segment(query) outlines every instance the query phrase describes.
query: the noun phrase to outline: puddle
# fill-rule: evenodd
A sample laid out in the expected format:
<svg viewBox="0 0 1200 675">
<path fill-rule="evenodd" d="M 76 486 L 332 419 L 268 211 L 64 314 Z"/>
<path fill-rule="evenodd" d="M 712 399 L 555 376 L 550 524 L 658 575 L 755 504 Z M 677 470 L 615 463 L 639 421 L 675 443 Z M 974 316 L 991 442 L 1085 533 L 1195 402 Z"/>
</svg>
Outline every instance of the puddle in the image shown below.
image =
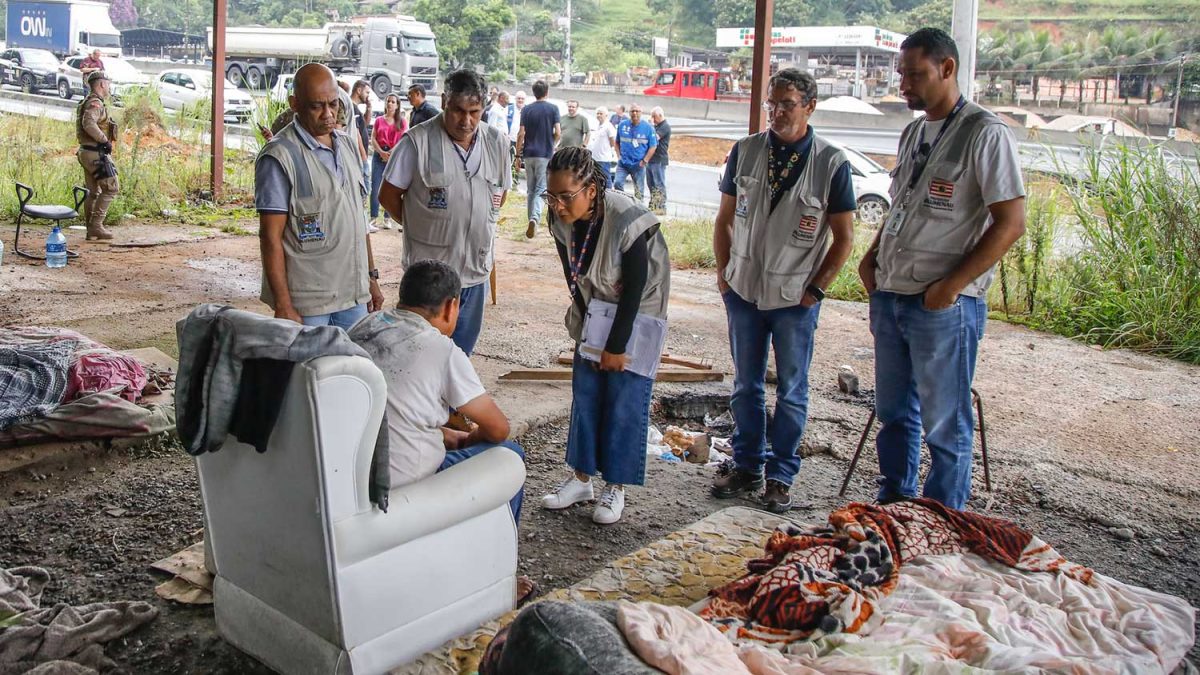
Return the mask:
<svg viewBox="0 0 1200 675">
<path fill-rule="evenodd" d="M 208 257 L 199 259 L 189 259 L 184 262 L 187 267 L 201 271 L 210 300 L 216 300 L 235 297 L 258 297 L 261 286 L 261 270 L 257 264 L 250 264 L 236 259 L 220 257 Z"/>
</svg>

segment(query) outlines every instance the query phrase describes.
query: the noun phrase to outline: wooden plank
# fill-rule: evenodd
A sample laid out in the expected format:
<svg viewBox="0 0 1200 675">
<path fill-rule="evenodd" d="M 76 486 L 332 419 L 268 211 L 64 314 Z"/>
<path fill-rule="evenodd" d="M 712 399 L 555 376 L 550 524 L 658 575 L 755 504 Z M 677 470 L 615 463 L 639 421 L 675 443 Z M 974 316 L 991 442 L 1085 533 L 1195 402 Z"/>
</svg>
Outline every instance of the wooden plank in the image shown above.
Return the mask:
<svg viewBox="0 0 1200 675">
<path fill-rule="evenodd" d="M 572 369 L 566 368 L 544 368 L 542 369 L 521 369 L 510 371 L 497 378 L 502 381 L 571 381 Z M 721 382 L 725 378 L 722 372 L 677 368 L 663 368 L 658 371 L 656 381 L 665 382 Z"/>
<path fill-rule="evenodd" d="M 687 368 L 701 370 L 713 370 L 713 362 L 707 358 L 697 357 L 673 356 L 669 354 L 662 354 L 661 363 L 669 365 L 681 366 Z M 567 351 L 560 353 L 556 360 L 559 365 L 573 365 L 573 352 Z"/>
</svg>

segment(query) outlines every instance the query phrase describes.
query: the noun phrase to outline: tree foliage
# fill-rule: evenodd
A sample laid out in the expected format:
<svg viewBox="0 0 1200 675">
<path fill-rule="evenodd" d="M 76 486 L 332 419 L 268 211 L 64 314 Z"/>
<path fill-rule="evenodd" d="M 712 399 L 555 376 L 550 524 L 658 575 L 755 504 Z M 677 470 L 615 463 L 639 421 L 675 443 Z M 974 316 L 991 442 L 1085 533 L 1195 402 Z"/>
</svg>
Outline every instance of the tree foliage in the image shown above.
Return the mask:
<svg viewBox="0 0 1200 675">
<path fill-rule="evenodd" d="M 137 26 L 139 17 L 138 12 L 132 0 L 113 0 L 109 7 L 109 15 L 115 27 L 119 29 L 131 28 Z"/>
<path fill-rule="evenodd" d="M 515 16 L 512 9 L 505 0 L 416 0 L 411 7 L 415 17 L 429 23 L 437 38 L 438 51 L 447 69 L 463 67 L 495 68 L 500 60 L 500 35 L 514 24 Z"/>
</svg>

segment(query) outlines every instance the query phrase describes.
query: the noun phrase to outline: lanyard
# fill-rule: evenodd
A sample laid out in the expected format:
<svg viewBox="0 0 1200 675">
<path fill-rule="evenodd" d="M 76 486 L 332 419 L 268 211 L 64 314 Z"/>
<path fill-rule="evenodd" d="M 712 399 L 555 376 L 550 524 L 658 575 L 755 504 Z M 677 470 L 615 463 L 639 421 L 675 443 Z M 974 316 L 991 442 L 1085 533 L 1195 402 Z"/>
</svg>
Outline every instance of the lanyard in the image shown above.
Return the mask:
<svg viewBox="0 0 1200 675">
<path fill-rule="evenodd" d="M 463 152 L 458 144 L 452 141 L 452 145 L 463 164 L 464 172 L 469 176 L 468 162 L 475 147 L 479 134 L 477 133 L 472 136 L 471 141 L 465 153 Z"/>
<path fill-rule="evenodd" d="M 927 152 L 921 157 L 920 148 L 924 145 L 925 127 L 923 123 L 917 142 L 910 157 L 916 162 L 908 186 L 904 201 L 906 204 L 909 196 L 922 176 L 935 149 L 957 115 L 966 104 L 965 98 L 960 96 L 951 112 L 947 116 L 929 148 Z"/>
<path fill-rule="evenodd" d="M 600 219 L 597 218 L 590 222 L 579 252 L 576 254 L 575 230 L 573 226 L 569 252 L 570 270 L 569 287 L 572 298 L 577 296 L 577 279 L 581 272 L 584 261 Z"/>
</svg>

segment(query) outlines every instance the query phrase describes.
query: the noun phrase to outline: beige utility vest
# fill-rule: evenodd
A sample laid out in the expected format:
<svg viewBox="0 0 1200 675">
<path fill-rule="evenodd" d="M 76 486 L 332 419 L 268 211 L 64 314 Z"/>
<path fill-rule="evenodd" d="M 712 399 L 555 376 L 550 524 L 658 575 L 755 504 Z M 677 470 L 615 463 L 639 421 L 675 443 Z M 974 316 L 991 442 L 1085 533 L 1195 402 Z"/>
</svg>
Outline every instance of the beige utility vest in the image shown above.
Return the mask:
<svg viewBox="0 0 1200 675">
<path fill-rule="evenodd" d="M 916 162 L 913 156 L 919 140 L 923 119 L 912 122 L 902 133 L 890 191 L 893 203 L 881 235 L 876 260 L 876 282 L 879 290 L 908 295 L 923 293 L 930 285 L 948 275 L 974 247 L 991 223 L 990 213 L 984 202 L 972 151 L 982 132 L 990 125 L 1005 125 L 995 114 L 969 101 L 953 119 L 932 152 L 926 168 L 905 201 Z M 960 291 L 963 295 L 978 297 L 985 294 L 994 276 L 994 266 Z M 894 234 L 889 226 L 899 209 L 904 209 L 904 221 Z M 926 137 L 924 142 L 931 143 L 934 138 Z"/>
<path fill-rule="evenodd" d="M 83 114 L 86 106 L 92 99 L 101 101 L 102 113 L 97 125 L 104 132 L 110 136 L 109 140 L 115 142 L 114 134 L 115 125 L 108 113 L 106 105 L 101 97 L 94 94 L 88 94 L 76 108 L 76 128 L 77 142 L 82 145 L 95 145 L 100 142 L 93 138 L 84 130 L 83 121 Z"/>
<path fill-rule="evenodd" d="M 724 273 L 726 282 L 743 299 L 754 304 L 762 311 L 799 305 L 809 283 L 830 245 L 830 229 L 826 220 L 831 181 L 836 171 L 848 160 L 840 149 L 828 143 L 814 132 L 808 160 L 797 183 L 783 195 L 775 209 L 771 210 L 771 192 L 768 180 L 769 145 L 768 132 L 751 135 L 738 142 L 735 210 L 729 262 Z"/>
<path fill-rule="evenodd" d="M 283 240 L 288 288 L 294 308 L 302 316 L 320 315 L 345 310 L 370 299 L 366 242 L 367 230 L 366 214 L 362 204 L 363 186 L 362 163 L 349 135 L 335 133 L 334 141 L 342 174 L 341 180 L 318 159 L 299 136 L 293 123 L 284 127 L 260 152 L 259 161 L 268 156 L 278 161 L 291 185 L 290 203 Z M 260 300 L 275 309 L 274 297 L 264 272 Z"/>
<path fill-rule="evenodd" d="M 621 293 L 621 257 L 637 239 L 659 223 L 658 219 L 632 196 L 620 191 L 606 190 L 604 219 L 591 245 L 595 252 L 587 272 L 576 280 L 578 294 L 584 308 L 594 298 L 617 304 Z M 649 271 L 638 312 L 666 320 L 670 281 L 670 265 L 667 245 L 660 229 L 647 241 Z M 571 337 L 578 342 L 582 339 L 584 315 L 579 302 L 572 300 L 564 321 Z M 571 251 L 573 224 L 562 222 L 552 211 L 550 217 L 550 230 L 557 242 Z"/>
<path fill-rule="evenodd" d="M 458 272 L 465 288 L 486 282 L 492 267 L 496 225 L 505 189 L 502 180 L 508 168 L 508 142 L 492 127 L 481 123 L 477 130 L 476 144 L 472 151 L 483 153 L 478 170 L 474 175 L 468 175 L 440 114 L 424 124 L 411 128 L 405 137 L 415 144 L 418 159 L 417 170 L 404 197 L 404 267 L 423 259 L 434 259 L 446 263 Z"/>
</svg>

